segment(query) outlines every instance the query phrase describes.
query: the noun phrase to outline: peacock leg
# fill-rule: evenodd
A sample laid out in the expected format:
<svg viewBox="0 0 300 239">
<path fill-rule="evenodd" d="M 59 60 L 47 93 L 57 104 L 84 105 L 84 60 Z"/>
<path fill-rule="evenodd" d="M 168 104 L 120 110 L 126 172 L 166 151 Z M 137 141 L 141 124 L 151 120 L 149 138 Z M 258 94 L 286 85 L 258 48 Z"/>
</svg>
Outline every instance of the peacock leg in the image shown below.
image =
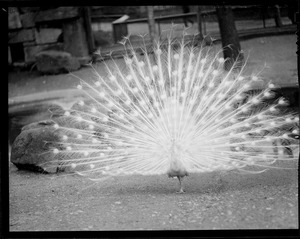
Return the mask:
<svg viewBox="0 0 300 239">
<path fill-rule="evenodd" d="M 180 190 L 176 193 L 180 193 L 180 194 L 185 192 L 183 189 L 182 183 L 182 179 L 180 179 L 184 177 L 178 176 L 177 177 L 179 181 Z"/>
</svg>

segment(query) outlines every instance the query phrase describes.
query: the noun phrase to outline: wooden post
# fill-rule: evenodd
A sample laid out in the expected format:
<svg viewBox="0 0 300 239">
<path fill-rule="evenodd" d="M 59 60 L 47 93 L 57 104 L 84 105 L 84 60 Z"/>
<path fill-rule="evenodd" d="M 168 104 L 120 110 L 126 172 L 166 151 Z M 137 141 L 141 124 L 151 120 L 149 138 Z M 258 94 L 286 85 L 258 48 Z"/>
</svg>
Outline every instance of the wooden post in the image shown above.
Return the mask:
<svg viewBox="0 0 300 239">
<path fill-rule="evenodd" d="M 91 17 L 91 12 L 90 7 L 83 7 L 83 17 L 85 25 L 87 39 L 89 51 L 89 53 L 93 53 L 95 49 L 94 39 L 91 24 L 92 26 Z"/>
<path fill-rule="evenodd" d="M 203 23 L 203 31 L 202 35 L 205 36 L 206 34 L 206 28 L 205 15 L 204 15 L 202 19 Z"/>
<path fill-rule="evenodd" d="M 153 46 L 155 45 L 155 41 L 157 38 L 156 28 L 155 28 L 154 11 L 153 6 L 147 6 L 148 23 L 150 36 L 151 42 Z"/>
<path fill-rule="evenodd" d="M 199 35 L 200 39 L 198 40 L 202 40 L 203 39 L 202 26 L 201 11 L 201 10 L 200 6 L 197 6 L 197 19 L 198 27 Z"/>
<path fill-rule="evenodd" d="M 266 28 L 265 17 L 265 9 L 264 5 L 261 9 L 262 16 L 263 22 L 263 28 Z"/>
<path fill-rule="evenodd" d="M 236 67 L 241 67 L 243 59 L 243 54 L 239 51 L 241 51 L 241 48 L 237 31 L 235 25 L 233 12 L 230 6 L 217 6 L 216 9 L 219 25 L 222 41 L 222 45 L 224 49 L 223 51 L 224 55 L 224 59 L 230 58 L 229 59 L 229 60 L 225 62 L 225 70 L 229 70 L 237 59 L 240 64 Z"/>
<path fill-rule="evenodd" d="M 84 29 L 84 23 L 82 18 L 78 18 L 71 21 L 65 21 L 63 24 L 64 49 L 64 50 L 72 54 L 73 56 L 78 57 L 84 57 L 89 55 L 89 53 L 87 39 Z"/>
<path fill-rule="evenodd" d="M 160 21 L 157 21 L 158 27 L 158 35 L 160 35 L 161 34 Z"/>
<path fill-rule="evenodd" d="M 274 17 L 276 25 L 276 27 L 282 27 L 283 24 L 282 23 L 280 12 L 280 8 L 279 5 L 275 5 L 275 12 Z"/>
</svg>

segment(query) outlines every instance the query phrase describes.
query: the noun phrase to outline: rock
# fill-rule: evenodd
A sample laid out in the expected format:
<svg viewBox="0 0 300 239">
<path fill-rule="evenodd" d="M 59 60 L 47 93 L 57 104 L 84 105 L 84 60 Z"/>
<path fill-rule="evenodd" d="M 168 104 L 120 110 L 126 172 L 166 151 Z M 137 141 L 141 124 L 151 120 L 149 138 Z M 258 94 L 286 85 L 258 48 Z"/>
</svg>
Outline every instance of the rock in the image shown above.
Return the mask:
<svg viewBox="0 0 300 239">
<path fill-rule="evenodd" d="M 61 51 L 50 50 L 48 51 L 44 51 L 40 52 L 35 55 L 36 58 L 37 68 L 41 73 L 50 74 L 66 73 L 77 70 L 80 68 L 80 64 L 78 60 L 71 55 L 70 53 Z"/>
<path fill-rule="evenodd" d="M 58 162 L 54 162 L 58 159 L 54 159 L 54 155 L 52 152 L 52 148 L 53 142 L 57 142 L 61 140 L 60 138 L 59 132 L 55 131 L 53 127 L 54 123 L 50 119 L 45 121 L 38 122 L 36 123 L 32 123 L 24 127 L 23 128 L 21 133 L 17 137 L 14 142 L 12 146 L 11 153 L 11 161 L 17 168 L 21 169 L 25 169 L 33 171 L 49 173 L 56 173 L 60 169 Z"/>
<path fill-rule="evenodd" d="M 73 174 L 74 170 L 71 166 L 65 167 L 59 163 L 59 155 L 55 156 L 53 152 L 54 148 L 61 150 L 66 148 L 58 143 L 63 141 L 63 130 L 53 128 L 56 123 L 62 127 L 66 125 L 68 126 L 68 116 L 64 115 L 65 111 L 62 106 L 52 104 L 47 106 L 52 114 L 52 119 L 35 122 L 26 125 L 22 128 L 21 133 L 17 136 L 12 145 L 11 150 L 10 161 L 19 169 L 23 169 L 37 172 L 50 173 L 65 172 Z M 76 110 L 82 110 L 82 106 L 75 102 L 69 111 Z M 94 132 L 95 136 L 101 136 L 101 132 L 99 130 Z M 97 119 L 90 119 L 93 120 L 97 122 Z M 69 116 L 72 117 L 73 113 Z"/>
<path fill-rule="evenodd" d="M 83 66 L 87 65 L 92 61 L 92 57 L 88 56 L 84 57 L 77 57 L 77 59 L 79 62 L 81 66 Z"/>
<path fill-rule="evenodd" d="M 34 122 L 24 126 L 22 129 L 22 131 L 30 130 L 35 129 L 37 129 L 45 127 L 53 127 L 54 123 L 53 121 L 49 120 L 42 120 L 44 121 Z"/>
<path fill-rule="evenodd" d="M 54 119 L 58 118 L 64 114 L 65 110 L 63 106 L 59 105 L 54 103 L 55 104 L 50 104 L 48 107 L 48 112 L 50 113 L 50 117 L 53 119 Z"/>
</svg>

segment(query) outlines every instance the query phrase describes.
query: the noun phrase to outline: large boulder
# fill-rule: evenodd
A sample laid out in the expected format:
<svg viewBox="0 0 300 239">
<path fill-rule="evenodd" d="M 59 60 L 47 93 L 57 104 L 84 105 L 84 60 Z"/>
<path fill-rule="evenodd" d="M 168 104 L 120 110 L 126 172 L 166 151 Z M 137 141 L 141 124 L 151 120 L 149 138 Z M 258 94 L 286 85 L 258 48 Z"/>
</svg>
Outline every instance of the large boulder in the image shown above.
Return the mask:
<svg viewBox="0 0 300 239">
<path fill-rule="evenodd" d="M 49 110 L 52 112 L 51 117 L 52 120 L 47 120 L 31 123 L 23 127 L 20 134 L 16 138 L 12 144 L 10 160 L 18 169 L 22 169 L 39 172 L 48 173 L 55 173 L 60 172 L 73 173 L 76 171 L 70 165 L 66 166 L 62 164 L 60 158 L 62 155 L 53 153 L 55 149 L 62 150 L 66 150 L 66 143 L 63 139 L 64 134 L 65 134 L 63 129 L 53 127 L 57 123 L 61 127 L 66 126 L 68 127 L 70 122 L 67 116 L 64 115 L 65 111 L 62 107 L 55 104 L 49 106 Z M 72 116 L 72 110 L 84 110 L 84 106 L 82 106 L 78 103 L 74 103 L 70 110 Z M 101 135 L 101 131 L 94 131 L 95 136 Z M 61 141 L 65 144 L 60 144 Z M 90 120 L 96 120 L 95 118 Z"/>
<path fill-rule="evenodd" d="M 11 150 L 11 161 L 17 168 L 40 172 L 49 173 L 56 173 L 60 168 L 59 163 L 57 159 L 53 153 L 53 144 L 59 142 L 61 139 L 59 132 L 55 131 L 53 126 L 54 122 L 50 120 L 42 121 L 36 123 L 32 123 L 22 128 L 22 132 L 18 135 L 13 144 Z"/>
<path fill-rule="evenodd" d="M 45 74 L 53 74 L 66 73 L 77 70 L 80 68 L 80 64 L 78 60 L 79 59 L 74 58 L 70 53 L 61 51 L 50 50 L 48 51 L 42 51 L 38 53 L 35 55 L 36 59 L 37 67 L 38 71 Z"/>
</svg>

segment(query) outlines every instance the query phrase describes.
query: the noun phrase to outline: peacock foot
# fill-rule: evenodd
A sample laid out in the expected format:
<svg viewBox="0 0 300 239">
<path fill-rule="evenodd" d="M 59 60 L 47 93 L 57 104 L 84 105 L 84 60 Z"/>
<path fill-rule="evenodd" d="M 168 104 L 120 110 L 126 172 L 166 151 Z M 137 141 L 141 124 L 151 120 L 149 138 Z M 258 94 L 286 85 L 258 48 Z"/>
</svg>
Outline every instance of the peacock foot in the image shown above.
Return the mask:
<svg viewBox="0 0 300 239">
<path fill-rule="evenodd" d="M 181 188 L 180 190 L 175 193 L 181 194 L 184 194 L 186 192 Z"/>
</svg>

